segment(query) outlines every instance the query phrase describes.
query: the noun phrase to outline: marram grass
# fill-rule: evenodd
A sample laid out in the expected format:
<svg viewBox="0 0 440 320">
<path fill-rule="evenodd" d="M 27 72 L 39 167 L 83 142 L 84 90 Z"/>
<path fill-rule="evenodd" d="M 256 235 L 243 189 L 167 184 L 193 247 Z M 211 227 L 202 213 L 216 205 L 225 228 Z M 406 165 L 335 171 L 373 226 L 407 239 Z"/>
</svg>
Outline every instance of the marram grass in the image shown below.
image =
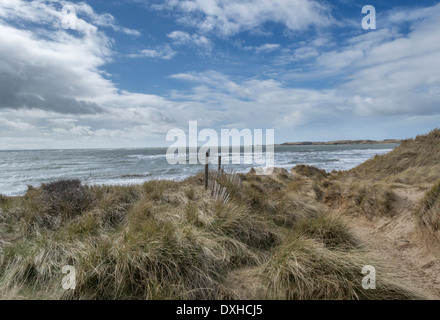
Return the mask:
<svg viewBox="0 0 440 320">
<path fill-rule="evenodd" d="M 230 198 L 227 204 L 204 190 L 202 175 L 195 176 L 181 182 L 163 181 L 151 181 L 138 186 L 84 186 L 75 181 L 62 181 L 29 190 L 25 196 L 13 198 L 0 197 L 0 298 L 5 299 L 239 299 L 250 296 L 236 290 L 237 283 L 228 280 L 232 274 L 252 274 L 262 289 L 257 298 L 268 299 L 414 299 L 423 297 L 403 284 L 395 282 L 377 261 L 379 272 L 376 291 L 362 289 L 362 267 L 375 263 L 346 225 L 337 219 L 328 217 L 327 207 L 320 201 L 321 188 L 309 181 L 303 184 L 283 173 L 263 178 L 251 173 L 241 176 L 239 185 L 227 179 L 218 178 L 218 183 L 227 189 Z M 61 285 L 62 269 L 66 264 L 76 267 L 76 290 L 64 290 Z"/>
</svg>

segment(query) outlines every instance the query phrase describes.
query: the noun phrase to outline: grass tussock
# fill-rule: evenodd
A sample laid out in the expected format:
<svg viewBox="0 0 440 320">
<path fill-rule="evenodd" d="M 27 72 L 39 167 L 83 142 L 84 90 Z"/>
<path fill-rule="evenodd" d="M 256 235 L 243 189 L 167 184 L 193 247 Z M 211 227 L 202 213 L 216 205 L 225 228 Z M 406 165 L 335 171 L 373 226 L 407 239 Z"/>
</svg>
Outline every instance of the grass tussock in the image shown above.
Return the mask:
<svg viewBox="0 0 440 320">
<path fill-rule="evenodd" d="M 93 201 L 93 195 L 88 187 L 82 186 L 80 180 L 62 180 L 47 184 L 44 184 L 41 188 L 42 191 L 41 196 L 42 203 L 46 205 L 45 210 L 48 215 L 60 215 L 67 219 L 85 212 L 90 206 Z"/>
<path fill-rule="evenodd" d="M 230 198 L 227 203 L 217 199 L 203 188 L 203 175 L 197 175 L 181 182 L 163 181 L 151 181 L 138 186 L 84 186 L 76 181 L 60 181 L 35 189 L 31 187 L 25 196 L 11 199 L 4 197 L 0 198 L 0 230 L 9 230 L 9 234 L 0 233 L 0 298 L 79 299 L 240 299 L 234 290 L 235 284 L 227 281 L 229 274 L 240 274 L 240 270 L 252 270 L 264 284 L 259 296 L 264 299 L 351 299 L 414 298 L 411 292 L 382 278 L 379 290 L 365 292 L 360 287 L 363 276 L 361 267 L 372 262 L 361 249 L 361 244 L 339 220 L 329 218 L 326 206 L 317 200 L 316 192 L 309 194 L 316 184 L 307 177 L 296 177 L 284 171 L 265 177 L 251 173 L 232 179 L 225 176 L 218 177 L 217 182 L 222 188 L 226 188 Z M 76 290 L 62 290 L 62 268 L 65 264 L 76 268 L 77 281 Z"/>
<path fill-rule="evenodd" d="M 328 247 L 317 241 L 296 233 L 288 234 L 281 246 L 277 248 L 272 258 L 261 267 L 261 273 L 265 275 L 265 282 L 268 288 L 268 294 L 275 299 L 394 299 L 414 299 L 419 297 L 410 290 L 387 278 L 383 277 L 383 273 L 376 271 L 381 277 L 377 279 L 377 285 L 375 290 L 364 289 L 359 279 L 359 272 L 365 264 L 367 258 L 364 252 L 353 250 L 346 250 Z M 377 263 L 372 263 L 377 266 Z"/>
<path fill-rule="evenodd" d="M 341 207 L 343 207 L 346 213 L 353 215 L 357 215 L 359 214 L 371 218 L 378 216 L 391 216 L 395 213 L 392 209 L 392 204 L 395 198 L 395 196 L 390 185 L 385 183 L 372 183 L 359 181 L 361 182 L 353 182 L 344 186 L 344 188 L 341 194 L 343 200 Z"/>
<path fill-rule="evenodd" d="M 361 249 L 361 243 L 353 234 L 350 230 L 347 224 L 344 223 L 339 219 L 322 214 L 314 218 L 304 219 L 294 226 L 296 233 L 308 238 L 311 238 L 321 243 L 326 247 L 331 249 L 334 248 L 342 250 Z"/>
<path fill-rule="evenodd" d="M 306 165 L 297 165 L 291 170 L 294 172 L 301 175 L 311 178 L 319 179 L 323 179 L 327 177 L 329 175 L 328 174 L 325 170 L 317 168 L 312 166 Z"/>
<path fill-rule="evenodd" d="M 418 217 L 421 225 L 426 228 L 440 239 L 440 179 L 427 193 L 419 205 L 417 212 Z"/>
</svg>

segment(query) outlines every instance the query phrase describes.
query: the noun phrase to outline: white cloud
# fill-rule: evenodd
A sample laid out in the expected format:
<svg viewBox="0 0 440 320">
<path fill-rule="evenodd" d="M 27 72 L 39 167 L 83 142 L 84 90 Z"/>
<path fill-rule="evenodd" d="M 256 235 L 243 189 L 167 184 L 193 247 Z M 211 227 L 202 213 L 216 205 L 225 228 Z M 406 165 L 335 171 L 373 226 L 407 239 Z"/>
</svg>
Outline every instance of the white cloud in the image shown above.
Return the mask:
<svg viewBox="0 0 440 320">
<path fill-rule="evenodd" d="M 363 115 L 434 114 L 440 112 L 440 63 L 440 21 L 438 17 L 440 13 L 440 5 L 436 5 L 428 10 L 422 9 L 418 12 L 410 11 L 417 16 L 424 15 L 423 21 L 413 25 L 413 30 L 404 36 L 399 34 L 395 29 L 385 29 L 380 32 L 372 32 L 352 40 L 349 46 L 341 50 L 323 54 L 319 59 L 319 66 L 332 74 L 342 71 L 348 73 L 346 77 L 347 81 L 339 90 L 353 95 L 350 102 L 358 113 Z M 334 70 L 337 65 L 339 70 Z"/>
<path fill-rule="evenodd" d="M 314 40 L 300 48 L 283 50 L 284 55 L 291 54 L 289 62 L 307 60 L 309 65 L 307 71 L 298 71 L 295 76 L 295 81 L 316 79 L 320 81 L 339 79 L 335 84 L 324 89 L 308 89 L 290 88 L 279 79 L 258 79 L 235 81 L 223 74 L 214 72 L 175 74 L 173 78 L 194 83 L 193 92 L 178 97 L 208 103 L 227 114 L 233 119 L 259 119 L 247 121 L 252 123 L 263 122 L 277 128 L 294 124 L 299 124 L 331 117 L 337 118 L 368 119 L 387 116 L 399 117 L 403 122 L 406 117 L 436 115 L 440 114 L 440 28 L 440 4 L 427 10 L 422 8 L 420 12 L 410 11 L 419 18 L 423 12 L 423 19 L 411 26 L 411 31 L 403 36 L 397 28 L 383 29 L 352 37 L 347 40 L 344 46 L 332 50 L 332 43 L 328 52 L 317 49 L 328 42 Z M 288 80 L 292 70 L 285 70 Z"/>
<path fill-rule="evenodd" d="M 79 37 L 75 37 L 66 33 L 63 29 L 51 31 L 49 39 L 43 39 L 35 32 L 16 29 L 16 28 L 0 23 L 0 85 L 0 108 L 38 108 L 57 111 L 64 113 L 85 113 L 96 112 L 101 109 L 92 101 L 97 92 L 110 93 L 116 91 L 112 83 L 101 76 L 98 69 L 109 59 L 111 50 L 109 39 L 99 32 L 90 27 L 88 32 Z"/>
<path fill-rule="evenodd" d="M 2 127 L 7 127 L 16 130 L 22 131 L 26 131 L 31 130 L 36 128 L 28 123 L 18 120 L 10 120 L 2 118 L 0 118 L 0 123 Z"/>
<path fill-rule="evenodd" d="M 255 48 L 256 52 L 259 53 L 268 53 L 277 50 L 281 47 L 280 44 L 273 44 L 268 43 L 264 44 Z"/>
<path fill-rule="evenodd" d="M 304 43 L 302 47 L 292 49 L 284 48 L 276 59 L 276 63 L 282 65 L 292 63 L 297 63 L 289 70 L 285 72 L 280 72 L 286 81 L 308 81 L 333 82 L 332 88 L 343 101 L 338 109 L 361 117 L 388 116 L 433 115 L 440 113 L 440 41 L 440 4 L 432 7 L 390 13 L 397 22 L 373 31 L 367 32 L 346 39 L 338 46 L 327 45 L 322 48 L 317 46 L 316 42 Z M 401 32 L 398 26 L 403 23 L 410 23 L 404 26 L 410 30 L 407 34 Z M 401 21 L 396 20 L 403 17 L 407 17 Z"/>
<path fill-rule="evenodd" d="M 99 14 L 96 13 L 91 6 L 83 2 L 74 5 L 75 9 L 77 15 L 82 16 L 80 15 L 85 15 L 92 24 L 98 26 L 103 27 L 107 27 L 111 28 L 115 31 L 123 33 L 128 35 L 135 36 L 139 36 L 141 35 L 140 31 L 119 26 L 115 18 L 109 13 Z M 62 1 L 61 2 L 63 5 L 68 2 Z"/>
<path fill-rule="evenodd" d="M 198 35 L 196 34 L 190 35 L 189 33 L 182 31 L 174 31 L 170 33 L 167 36 L 173 40 L 174 44 L 179 45 L 193 45 L 197 47 L 203 51 L 204 52 L 209 52 L 212 50 L 213 44 L 209 39 L 202 35 Z"/>
<path fill-rule="evenodd" d="M 100 27 L 109 28 L 119 32 L 134 36 L 140 36 L 140 31 L 119 26 L 115 18 L 111 15 L 107 13 L 103 14 L 96 13 L 91 6 L 84 2 L 76 3 L 65 1 L 43 0 L 24 1 L 22 0 L 4 0 L 0 5 L 0 18 L 9 21 L 16 21 L 36 23 L 40 26 L 44 24 L 49 25 L 58 29 L 61 28 L 62 22 L 64 15 L 61 10 L 64 6 L 68 5 L 74 8 L 77 19 L 78 25 L 76 26 L 78 31 L 85 32 L 96 29 L 96 26 Z M 85 23 L 84 19 L 85 19 L 91 23 Z"/>
<path fill-rule="evenodd" d="M 161 10 L 177 11 L 180 15 L 179 21 L 184 24 L 197 27 L 202 32 L 217 32 L 224 36 L 228 36 L 244 31 L 261 30 L 261 26 L 266 22 L 274 22 L 282 24 L 290 30 L 304 30 L 313 26 L 320 27 L 328 26 L 333 20 L 330 15 L 330 7 L 320 2 L 312 0 L 210 0 L 168 0 L 163 4 L 153 6 Z"/>
<path fill-rule="evenodd" d="M 233 45 L 242 50 L 249 51 L 255 51 L 255 53 L 260 54 L 264 54 L 273 52 L 281 49 L 281 45 L 280 44 L 270 43 L 265 43 L 261 45 L 255 46 L 250 45 L 246 45 L 244 41 L 239 39 L 238 39 L 233 42 Z"/>
<path fill-rule="evenodd" d="M 128 57 L 133 58 L 156 58 L 158 59 L 169 60 L 171 59 L 178 53 L 172 49 L 169 44 L 165 44 L 153 49 L 145 49 L 141 50 L 138 52 L 133 54 L 129 54 Z"/>
<path fill-rule="evenodd" d="M 155 139 L 164 145 L 164 135 L 168 129 L 176 127 L 185 128 L 189 120 L 200 120 L 203 125 L 217 128 L 233 124 L 254 128 L 275 128 L 279 131 L 293 132 L 297 127 L 307 126 L 311 132 L 317 129 L 339 124 L 348 119 L 349 125 L 388 115 L 407 124 L 415 117 L 421 123 L 430 117 L 437 120 L 440 109 L 440 20 L 440 5 L 411 13 L 418 18 L 410 21 L 411 33 L 401 35 L 396 27 L 385 28 L 349 38 L 337 49 L 322 36 L 300 46 L 281 49 L 279 45 L 270 43 L 249 48 L 256 51 L 280 50 L 280 57 L 285 56 L 285 63 L 299 62 L 302 67 L 307 61 L 307 71 L 296 71 L 282 66 L 279 77 L 259 76 L 233 77 L 219 71 L 185 72 L 173 75 L 172 79 L 186 82 L 191 89 L 173 91 L 166 97 L 122 91 L 104 75 L 105 64 L 112 59 L 113 42 L 98 27 L 115 22 L 104 15 L 99 21 L 84 13 L 83 19 L 78 19 L 77 32 L 69 32 L 61 28 L 59 12 L 51 1 L 22 2 L 9 0 L 0 2 L 0 148 L 15 147 L 74 147 L 133 146 L 148 145 Z M 174 6 L 187 13 L 207 12 L 202 21 L 213 19 L 212 32 L 225 25 L 225 34 L 252 29 L 255 24 L 273 20 L 272 15 L 261 16 L 255 12 L 269 12 L 275 4 L 290 6 L 281 1 L 273 1 L 271 9 L 261 9 L 265 1 L 256 1 L 249 12 L 228 13 L 237 2 L 229 0 L 220 5 L 217 1 L 187 1 L 184 8 L 183 2 L 176 2 Z M 193 45 L 199 48 L 209 41 L 205 36 L 175 30 L 167 36 L 177 45 Z M 169 44 L 153 48 L 148 48 L 132 56 L 170 60 L 176 53 Z M 296 88 L 298 79 L 341 80 L 323 89 Z M 22 27 L 27 24 L 42 22 L 49 27 L 45 29 Z M 303 1 L 290 1 L 292 5 L 299 6 Z M 9 23 L 10 20 L 19 21 L 19 26 Z M 16 11 L 12 4 L 21 5 Z"/>
<path fill-rule="evenodd" d="M 316 48 L 309 46 L 303 46 L 305 47 L 295 48 L 297 49 L 286 48 L 282 49 L 281 53 L 275 60 L 275 64 L 284 65 L 300 61 L 307 60 L 318 57 L 319 56 L 319 52 Z"/>
<path fill-rule="evenodd" d="M 216 119 L 216 123 L 233 123 L 240 119 L 250 127 L 282 129 L 303 123 L 317 115 L 321 117 L 333 112 L 338 103 L 342 103 L 342 99 L 336 96 L 334 90 L 318 90 L 289 88 L 283 87 L 282 83 L 273 79 L 250 79 L 239 82 L 231 80 L 229 76 L 213 71 L 208 72 L 180 74 L 173 75 L 172 78 L 191 82 L 195 84 L 191 92 L 185 93 L 177 93 L 172 97 L 204 104 L 209 111 L 207 119 Z"/>
<path fill-rule="evenodd" d="M 112 57 L 112 39 L 108 38 L 92 21 L 101 25 L 108 25 L 115 20 L 105 20 L 98 22 L 89 16 L 94 12 L 90 9 L 83 17 L 89 17 L 90 21 L 78 18 L 74 32 L 61 28 L 61 6 L 55 2 L 47 1 L 26 2 L 10 0 L 0 2 L 0 137 L 0 148 L 68 147 L 118 145 L 141 144 L 140 140 L 157 136 L 159 132 L 164 133 L 176 121 L 171 110 L 176 105 L 159 96 L 124 92 L 119 91 L 113 82 L 107 79 L 103 67 Z M 146 51 L 144 55 L 165 57 L 173 54 L 166 48 L 158 54 Z M 85 4 L 80 4 L 79 12 L 86 8 Z M 36 23 L 35 27 L 27 27 L 31 23 Z M 41 22 L 45 28 L 41 28 Z"/>
</svg>

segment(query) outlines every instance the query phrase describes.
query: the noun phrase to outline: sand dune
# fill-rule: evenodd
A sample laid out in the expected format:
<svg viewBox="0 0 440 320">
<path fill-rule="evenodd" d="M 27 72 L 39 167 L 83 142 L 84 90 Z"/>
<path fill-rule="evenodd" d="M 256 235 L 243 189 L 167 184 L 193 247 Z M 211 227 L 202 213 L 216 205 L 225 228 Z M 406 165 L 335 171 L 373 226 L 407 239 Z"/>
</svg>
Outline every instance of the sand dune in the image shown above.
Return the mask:
<svg viewBox="0 0 440 320">
<path fill-rule="evenodd" d="M 212 174 L 209 190 L 205 191 L 202 174 L 180 181 L 150 181 L 138 186 L 85 186 L 74 180 L 65 180 L 29 189 L 24 197 L 0 197 L 0 298 L 9 299 L 320 299 L 440 299 L 439 285 L 440 173 L 440 130 L 435 130 L 428 135 L 405 141 L 389 154 L 378 156 L 349 171 L 327 173 L 323 170 L 304 165 L 297 166 L 290 171 L 276 168 L 270 176 L 258 176 L 253 172 L 244 175 Z M 73 265 L 77 271 L 77 286 L 75 290 L 64 290 L 61 285 L 63 265 Z M 375 266 L 377 273 L 377 289 L 369 290 L 363 289 L 361 269 L 367 265 Z"/>
</svg>

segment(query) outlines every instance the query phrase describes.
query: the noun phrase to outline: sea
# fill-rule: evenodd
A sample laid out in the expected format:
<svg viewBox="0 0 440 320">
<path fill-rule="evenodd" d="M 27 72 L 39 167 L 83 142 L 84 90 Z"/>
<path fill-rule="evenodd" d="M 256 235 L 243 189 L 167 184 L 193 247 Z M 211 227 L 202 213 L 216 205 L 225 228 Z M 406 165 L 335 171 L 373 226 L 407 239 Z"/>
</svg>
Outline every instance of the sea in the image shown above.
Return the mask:
<svg viewBox="0 0 440 320">
<path fill-rule="evenodd" d="M 84 184 L 93 185 L 123 185 L 138 184 L 155 179 L 182 180 L 204 170 L 204 163 L 192 164 L 169 164 L 166 157 L 167 148 L 144 148 L 142 149 L 83 149 L 61 150 L 26 150 L 0 151 L 0 194 L 7 196 L 23 195 L 27 190 L 29 186 L 38 187 L 43 183 L 47 183 L 63 179 L 80 179 Z M 275 146 L 273 154 L 274 165 L 289 170 L 299 164 L 311 165 L 328 171 L 337 170 L 348 170 L 377 155 L 388 153 L 395 148 L 398 144 L 366 144 L 364 145 L 311 145 Z M 225 170 L 246 173 L 253 167 L 258 167 L 257 163 L 245 164 L 243 152 L 234 154 L 232 149 L 230 153 L 222 154 L 222 163 Z M 240 164 L 232 164 L 232 159 L 240 158 Z M 210 164 L 212 169 L 216 169 L 217 165 Z M 273 155 L 262 153 L 266 158 Z"/>
</svg>

